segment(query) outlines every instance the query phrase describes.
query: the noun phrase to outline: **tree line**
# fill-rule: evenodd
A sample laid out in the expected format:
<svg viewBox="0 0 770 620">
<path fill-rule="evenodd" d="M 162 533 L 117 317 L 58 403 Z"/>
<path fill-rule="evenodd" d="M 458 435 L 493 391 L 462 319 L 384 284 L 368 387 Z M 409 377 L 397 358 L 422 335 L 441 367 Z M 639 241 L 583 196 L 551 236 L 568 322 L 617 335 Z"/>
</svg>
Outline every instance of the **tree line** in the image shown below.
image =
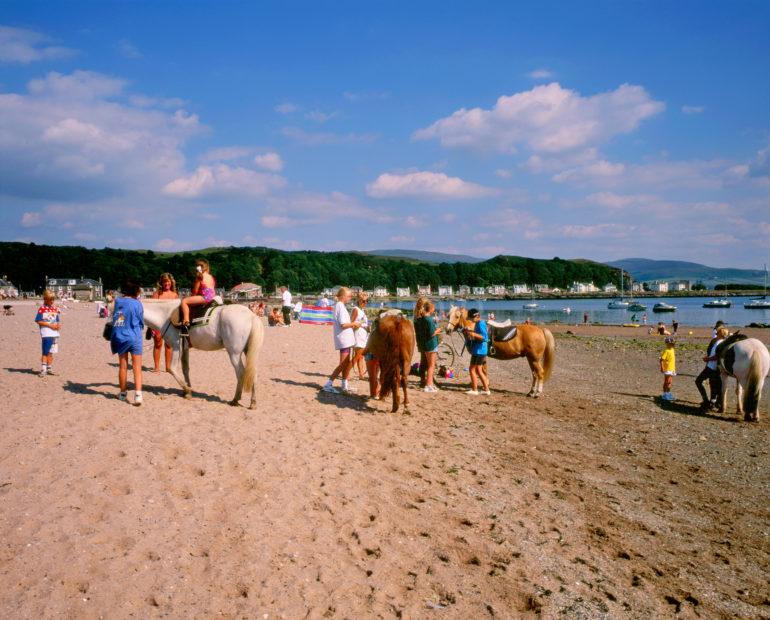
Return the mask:
<svg viewBox="0 0 770 620">
<path fill-rule="evenodd" d="M 241 282 L 255 282 L 268 291 L 279 285 L 286 285 L 296 292 L 316 292 L 335 285 L 361 286 L 368 289 L 383 285 L 394 293 L 396 287 L 409 287 L 414 291 L 417 285 L 430 284 L 434 289 L 441 285 L 487 286 L 497 284 L 509 285 L 514 283 L 541 284 L 564 288 L 574 281 L 592 281 L 599 286 L 610 282 L 619 283 L 620 270 L 603 264 L 584 260 L 540 259 L 511 256 L 498 256 L 480 263 L 431 263 L 350 252 L 284 251 L 262 247 L 237 247 L 211 248 L 192 252 L 161 253 L 148 250 L 92 249 L 76 246 L 53 246 L 0 241 L 0 273 L 5 275 L 22 291 L 41 291 L 46 277 L 101 278 L 105 289 L 116 289 L 128 276 L 146 285 L 154 284 L 161 272 L 171 272 L 181 287 L 189 286 L 194 276 L 194 260 L 199 257 L 208 259 L 219 286 L 229 288 Z"/>
</svg>

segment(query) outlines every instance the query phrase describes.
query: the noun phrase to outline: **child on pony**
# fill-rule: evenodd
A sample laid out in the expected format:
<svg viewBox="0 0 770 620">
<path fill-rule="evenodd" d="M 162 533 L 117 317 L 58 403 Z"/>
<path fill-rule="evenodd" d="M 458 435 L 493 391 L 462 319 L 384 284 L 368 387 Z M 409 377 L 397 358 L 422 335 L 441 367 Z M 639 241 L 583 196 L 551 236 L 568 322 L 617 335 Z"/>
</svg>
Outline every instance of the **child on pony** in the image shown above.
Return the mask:
<svg viewBox="0 0 770 620">
<path fill-rule="evenodd" d="M 182 318 L 181 334 L 184 338 L 189 336 L 190 316 L 190 306 L 210 304 L 216 295 L 215 291 L 216 283 L 214 277 L 211 275 L 209 263 L 204 259 L 198 259 L 196 262 L 196 268 L 197 274 L 192 289 L 191 296 L 183 298 L 181 302 Z"/>
</svg>

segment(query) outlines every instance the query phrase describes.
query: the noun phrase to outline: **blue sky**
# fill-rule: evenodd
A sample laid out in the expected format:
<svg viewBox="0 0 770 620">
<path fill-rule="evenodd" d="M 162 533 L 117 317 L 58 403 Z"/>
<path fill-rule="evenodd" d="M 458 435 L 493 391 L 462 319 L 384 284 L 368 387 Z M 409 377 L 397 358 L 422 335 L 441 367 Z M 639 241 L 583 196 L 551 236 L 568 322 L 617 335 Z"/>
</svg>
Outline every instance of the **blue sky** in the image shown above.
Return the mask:
<svg viewBox="0 0 770 620">
<path fill-rule="evenodd" d="M 770 5 L 761 2 L 517 3 L 404 2 L 158 3 L 4 2 L 0 25 L 0 240 L 171 250 L 220 245 L 264 245 L 281 248 L 326 250 L 408 248 L 491 256 L 499 254 L 608 260 L 631 256 L 693 260 L 719 266 L 757 267 L 768 259 L 770 227 Z"/>
</svg>

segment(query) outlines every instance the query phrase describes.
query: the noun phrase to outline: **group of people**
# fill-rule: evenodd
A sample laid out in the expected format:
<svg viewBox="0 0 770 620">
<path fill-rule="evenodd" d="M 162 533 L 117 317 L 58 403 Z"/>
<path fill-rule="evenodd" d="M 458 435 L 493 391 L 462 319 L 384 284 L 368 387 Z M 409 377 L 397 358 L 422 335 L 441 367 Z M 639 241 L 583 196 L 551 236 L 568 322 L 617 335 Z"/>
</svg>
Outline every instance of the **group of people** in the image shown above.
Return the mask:
<svg viewBox="0 0 770 620">
<path fill-rule="evenodd" d="M 727 327 L 721 319 L 715 324 L 711 339 L 706 348 L 706 353 L 702 358 L 706 365 L 696 378 L 695 383 L 701 397 L 701 410 L 706 411 L 718 408 L 722 387 L 721 372 L 718 367 L 717 347 L 730 334 Z M 673 333 L 669 332 L 662 323 L 659 323 L 658 333 L 665 336 L 665 343 L 666 347 L 659 359 L 660 370 L 664 378 L 661 399 L 670 402 L 675 400 L 672 390 L 673 379 L 676 375 L 676 331 L 678 331 L 678 323 Z M 703 385 L 707 380 L 709 384 L 709 393 Z"/>
<path fill-rule="evenodd" d="M 365 350 L 372 325 L 366 313 L 368 295 L 364 292 L 359 293 L 351 315 L 347 308 L 353 297 L 352 290 L 343 286 L 337 292 L 333 315 L 333 332 L 334 344 L 339 356 L 338 363 L 322 388 L 327 393 L 351 393 L 356 391 L 349 379 L 353 370 L 357 369 L 359 379 L 364 380 L 364 374 L 368 374 L 370 397 L 379 398 L 378 362 L 371 352 Z M 421 296 L 416 302 L 414 312 L 414 323 L 416 344 L 421 357 L 420 364 L 420 386 L 426 394 L 438 392 L 435 382 L 436 367 L 441 329 L 437 324 L 435 303 Z M 464 327 L 464 333 L 471 355 L 470 368 L 471 387 L 466 393 L 470 395 L 490 394 L 486 358 L 488 354 L 489 338 L 487 325 L 476 308 L 471 308 L 467 315 L 473 326 Z M 341 383 L 338 389 L 334 384 L 339 377 Z"/>
</svg>

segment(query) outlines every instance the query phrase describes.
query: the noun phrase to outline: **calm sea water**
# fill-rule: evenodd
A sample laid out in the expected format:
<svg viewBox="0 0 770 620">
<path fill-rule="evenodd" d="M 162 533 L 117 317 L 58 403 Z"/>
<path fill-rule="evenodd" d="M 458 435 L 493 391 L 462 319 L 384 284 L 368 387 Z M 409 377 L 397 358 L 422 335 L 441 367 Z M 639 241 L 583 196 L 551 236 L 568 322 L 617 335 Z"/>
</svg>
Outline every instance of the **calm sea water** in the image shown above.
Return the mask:
<svg viewBox="0 0 770 620">
<path fill-rule="evenodd" d="M 646 312 L 633 312 L 626 310 L 611 310 L 606 307 L 610 299 L 586 299 L 534 300 L 540 307 L 536 310 L 524 310 L 523 306 L 528 300 L 509 301 L 505 300 L 473 301 L 435 301 L 439 313 L 447 311 L 451 304 L 478 308 L 483 316 L 492 311 L 499 320 L 510 318 L 515 321 L 522 321 L 529 317 L 538 322 L 582 323 L 584 311 L 588 313 L 590 321 L 608 324 L 619 324 L 631 322 L 634 314 L 638 323 L 643 323 L 643 314 L 647 314 L 647 323 L 656 323 L 660 321 L 670 324 L 674 319 L 684 326 L 712 326 L 720 319 L 732 326 L 745 326 L 753 322 L 770 324 L 770 310 L 747 310 L 742 307 L 751 297 L 731 297 L 732 307 L 725 309 L 710 309 L 701 307 L 711 298 L 645 298 L 639 301 L 648 307 Z M 656 302 L 665 302 L 677 307 L 677 311 L 670 313 L 653 313 L 652 308 Z M 412 309 L 415 302 L 393 302 L 389 304 L 400 308 Z M 565 307 L 572 309 L 569 314 L 564 311 Z"/>
</svg>

